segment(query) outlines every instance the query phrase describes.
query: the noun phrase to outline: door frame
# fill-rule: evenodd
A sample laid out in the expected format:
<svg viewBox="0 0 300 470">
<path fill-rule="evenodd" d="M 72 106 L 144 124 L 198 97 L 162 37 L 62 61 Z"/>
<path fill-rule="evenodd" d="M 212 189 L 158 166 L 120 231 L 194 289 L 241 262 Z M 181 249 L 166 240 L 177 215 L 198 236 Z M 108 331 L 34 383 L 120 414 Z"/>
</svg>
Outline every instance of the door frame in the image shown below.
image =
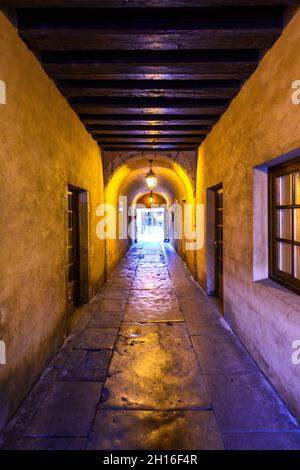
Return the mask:
<svg viewBox="0 0 300 470">
<path fill-rule="evenodd" d="M 207 189 L 206 194 L 206 199 L 207 203 L 206 210 L 206 265 L 207 291 L 208 295 L 217 297 L 216 287 L 217 285 L 216 273 L 217 269 L 216 242 L 217 223 L 216 222 L 216 197 L 217 193 L 220 189 L 224 189 L 223 182 L 221 182 Z M 220 299 L 220 301 L 223 306 L 223 299 Z M 224 200 L 223 203 L 224 206 Z"/>
<path fill-rule="evenodd" d="M 67 324 L 73 316 L 74 312 L 82 305 L 89 302 L 89 224 L 89 219 L 88 215 L 89 211 L 89 195 L 87 190 L 78 187 L 71 184 L 67 184 L 66 189 L 66 224 L 65 222 L 66 229 L 65 231 L 66 235 L 66 259 L 65 268 L 66 290 L 66 310 Z M 74 310 L 71 312 L 68 311 L 68 192 L 71 191 L 77 194 L 78 202 L 78 245 L 77 249 L 78 259 L 78 296 L 77 303 Z"/>
<path fill-rule="evenodd" d="M 223 291 L 224 293 L 223 284 L 224 286 L 223 279 L 223 273 L 224 269 L 223 268 L 224 264 L 223 260 L 224 238 L 224 223 L 223 200 L 223 185 L 219 186 L 221 187 L 215 189 L 215 239 L 214 243 L 215 249 L 215 295 L 220 301 L 223 305 Z M 222 231 L 222 241 L 219 240 L 218 225 L 219 227 L 218 220 L 218 197 L 221 192 L 222 196 L 222 205 L 221 209 L 222 215 L 222 224 L 219 224 L 223 227 L 221 229 Z M 222 272 L 222 286 L 219 285 L 218 272 L 219 268 L 218 267 L 218 262 L 220 258 L 218 255 L 218 250 L 220 244 L 222 248 L 222 256 L 221 260 Z"/>
</svg>

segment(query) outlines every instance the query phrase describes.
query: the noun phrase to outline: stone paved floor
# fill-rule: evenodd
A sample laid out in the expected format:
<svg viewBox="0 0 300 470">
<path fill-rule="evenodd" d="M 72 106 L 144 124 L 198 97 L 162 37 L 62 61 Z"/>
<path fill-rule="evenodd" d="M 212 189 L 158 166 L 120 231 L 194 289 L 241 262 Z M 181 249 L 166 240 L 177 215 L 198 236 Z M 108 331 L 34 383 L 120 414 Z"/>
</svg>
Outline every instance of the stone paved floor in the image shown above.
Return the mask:
<svg viewBox="0 0 300 470">
<path fill-rule="evenodd" d="M 170 245 L 166 244 L 163 252 L 159 244 L 134 244 L 90 305 L 84 307 L 82 315 L 60 352 L 54 359 L 7 427 L 1 441 L 4 449 L 222 449 L 300 449 L 300 428 L 239 341 L 219 315 L 217 304 L 202 292 Z"/>
</svg>

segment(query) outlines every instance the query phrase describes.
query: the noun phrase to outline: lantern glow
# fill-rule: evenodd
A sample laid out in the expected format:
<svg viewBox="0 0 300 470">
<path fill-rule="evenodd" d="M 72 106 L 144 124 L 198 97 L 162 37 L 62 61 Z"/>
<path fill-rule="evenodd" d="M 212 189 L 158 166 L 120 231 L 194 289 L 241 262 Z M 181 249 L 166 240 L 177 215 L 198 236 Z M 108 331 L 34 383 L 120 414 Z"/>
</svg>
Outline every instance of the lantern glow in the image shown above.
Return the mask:
<svg viewBox="0 0 300 470">
<path fill-rule="evenodd" d="M 149 171 L 146 176 L 146 183 L 149 190 L 151 191 L 156 188 L 157 183 L 157 179 L 155 174 L 152 169 L 152 160 L 150 160 L 150 167 Z"/>
</svg>

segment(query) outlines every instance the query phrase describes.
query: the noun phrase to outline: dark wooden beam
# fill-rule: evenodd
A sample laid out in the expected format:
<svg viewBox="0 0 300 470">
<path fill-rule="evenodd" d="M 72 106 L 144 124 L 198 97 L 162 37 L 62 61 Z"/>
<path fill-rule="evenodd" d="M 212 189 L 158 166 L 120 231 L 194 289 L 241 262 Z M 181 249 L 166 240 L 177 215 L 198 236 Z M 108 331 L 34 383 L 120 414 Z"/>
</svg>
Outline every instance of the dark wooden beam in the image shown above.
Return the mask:
<svg viewBox="0 0 300 470">
<path fill-rule="evenodd" d="M 245 8 L 241 7 L 217 9 L 211 8 L 189 8 L 178 10 L 173 8 L 165 9 L 132 9 L 128 15 L 125 9 L 77 9 L 38 8 L 29 10 L 23 9 L 18 9 L 18 21 L 20 34 L 32 49 L 49 51 L 88 50 L 144 50 L 178 50 L 187 49 L 191 50 L 216 49 L 264 49 L 271 46 L 281 33 L 283 22 L 283 7 L 264 8 L 260 7 Z"/>
<path fill-rule="evenodd" d="M 165 137 L 158 136 L 144 137 L 128 136 L 130 137 L 119 137 L 109 136 L 105 138 L 101 136 L 97 136 L 93 135 L 94 139 L 101 143 L 112 144 L 145 143 L 145 144 L 176 143 L 180 143 L 184 144 L 191 143 L 201 143 L 204 138 L 200 136 L 196 137 L 188 137 L 184 136 L 178 137 L 169 136 Z"/>
<path fill-rule="evenodd" d="M 154 91 L 163 89 L 167 91 L 174 90 L 188 89 L 192 91 L 196 91 L 202 89 L 226 89 L 231 88 L 233 89 L 241 85 L 241 80 L 201 80 L 203 81 L 195 80 L 182 81 L 180 80 L 136 80 L 129 82 L 126 80 L 114 80 L 113 82 L 110 80 L 76 80 L 58 80 L 57 83 L 60 88 L 93 88 L 98 90 L 111 88 L 117 90 L 130 90 L 134 91 L 135 89 L 142 90 L 148 90 L 149 88 Z"/>
<path fill-rule="evenodd" d="M 58 86 L 89 131 L 103 149 L 144 150 L 197 149 L 211 128 L 227 108 L 232 98 L 237 94 L 243 81 L 251 75 L 258 64 L 261 52 L 272 46 L 282 32 L 285 1 L 233 0 L 106 0 L 42 1 L 12 0 L 9 5 L 17 7 L 19 33 L 29 47 L 38 55 L 45 70 L 56 82 Z M 300 3 L 292 0 L 288 5 Z"/>
<path fill-rule="evenodd" d="M 235 29 L 221 30 L 219 29 L 207 29 L 199 31 L 190 30 L 182 30 L 174 32 L 167 32 L 163 30 L 152 32 L 138 32 L 133 30 L 123 31 L 105 31 L 97 29 L 92 30 L 88 29 L 59 29 L 55 28 L 49 29 L 38 28 L 26 29 L 20 29 L 19 33 L 24 41 L 34 50 L 68 50 L 72 49 L 81 50 L 92 50 L 96 49 L 103 50 L 171 50 L 180 48 L 189 49 L 265 49 L 271 47 L 281 34 L 281 28 Z"/>
<path fill-rule="evenodd" d="M 127 114 L 119 115 L 113 114 L 102 116 L 98 114 L 80 114 L 80 117 L 83 123 L 94 125 L 94 124 L 101 125 L 116 125 L 147 126 L 151 125 L 155 126 L 174 125 L 178 126 L 195 125 L 212 125 L 216 123 L 218 119 L 218 115 L 174 115 L 170 114 L 166 115 L 156 114 L 141 115 L 139 112 L 134 115 Z"/>
<path fill-rule="evenodd" d="M 183 72 L 170 74 L 166 73 L 140 73 L 138 74 L 129 72 L 125 74 L 114 74 L 102 73 L 100 77 L 90 76 L 75 76 L 65 77 L 66 81 L 75 79 L 82 80 L 104 80 L 113 82 L 121 80 L 132 81 L 136 81 L 143 80 L 155 82 L 156 81 L 167 81 L 171 83 L 174 79 L 182 82 L 191 80 L 196 81 L 211 81 L 236 80 L 243 81 L 249 78 L 249 72 L 227 72 L 225 73 L 196 73 L 192 74 Z M 54 76 L 52 78 L 58 81 L 62 80 Z"/>
<path fill-rule="evenodd" d="M 11 6 L 17 8 L 45 8 L 49 7 L 64 8 L 123 8 L 130 8 L 173 8 L 208 7 L 259 6 L 286 5 L 296 5 L 298 4 L 297 0 L 125 0 L 127 1 L 121 0 L 2 0 L 3 6 Z"/>
<path fill-rule="evenodd" d="M 185 115 L 195 114 L 195 116 L 200 115 L 212 115 L 219 116 L 226 110 L 226 106 L 218 106 L 196 107 L 180 107 L 172 106 L 167 108 L 161 107 L 149 107 L 127 106 L 103 106 L 95 104 L 73 104 L 72 107 L 78 113 L 88 113 L 92 114 L 97 113 L 103 116 L 114 114 L 117 116 L 121 114 L 129 114 L 138 115 L 140 112 L 140 118 L 142 119 L 143 114 L 147 115 L 151 114 L 156 115 L 158 114 L 163 115 L 169 114 L 182 115 L 183 120 Z"/>
<path fill-rule="evenodd" d="M 223 107 L 228 105 L 229 101 L 226 99 L 198 99 L 188 98 L 190 99 L 182 98 L 125 98 L 99 97 L 77 97 L 71 98 L 70 102 L 72 105 L 99 106 L 118 107 L 123 106 L 143 108 L 148 107 L 169 108 L 167 107 L 186 108 L 192 108 Z"/>
<path fill-rule="evenodd" d="M 47 8 L 51 7 L 60 8 L 106 8 L 110 9 L 114 8 L 118 8 L 122 9 L 127 8 L 129 9 L 134 8 L 190 8 L 222 7 L 247 6 L 263 6 L 286 5 L 296 5 L 298 4 L 297 0 L 125 0 L 53 0 L 2 0 L 1 5 L 17 8 Z"/>
<path fill-rule="evenodd" d="M 129 13 L 126 8 L 120 9 L 101 8 L 87 9 L 71 8 L 73 9 L 39 8 L 28 10 L 18 9 L 19 24 L 20 28 L 29 28 L 42 27 L 46 29 L 59 28 L 75 29 L 79 27 L 90 30 L 125 31 L 141 32 L 162 31 L 168 32 L 213 29 L 221 30 L 234 28 L 245 29 L 260 29 L 282 27 L 283 6 L 265 8 L 252 5 L 252 9 L 239 6 L 218 8 L 185 8 L 178 10 L 173 8 L 163 9 L 152 8 L 146 9 L 131 9 Z"/>
<path fill-rule="evenodd" d="M 102 76 L 109 76 L 114 75 L 116 78 L 129 77 L 133 74 L 137 76 L 151 75 L 162 76 L 184 75 L 192 80 L 194 75 L 201 76 L 204 74 L 211 76 L 213 78 L 215 74 L 229 74 L 233 77 L 237 77 L 249 75 L 255 71 L 257 63 L 249 62 L 241 62 L 237 63 L 225 62 L 190 63 L 180 64 L 151 65 L 143 64 L 138 65 L 133 63 L 119 64 L 110 64 L 106 63 L 88 64 L 79 63 L 67 64 L 43 64 L 45 69 L 48 74 L 56 79 L 87 79 L 92 80 L 101 79 Z"/>
<path fill-rule="evenodd" d="M 105 150 L 146 150 L 158 150 L 162 149 L 169 150 L 175 149 L 182 150 L 195 150 L 200 146 L 197 144 L 186 144 L 178 143 L 150 144 L 146 144 L 128 143 L 126 144 L 99 144 L 99 146 Z"/>
<path fill-rule="evenodd" d="M 86 83 L 100 81 L 102 75 L 114 76 L 123 80 L 116 81 L 117 84 L 125 81 L 123 77 L 148 75 L 157 76 L 168 76 L 184 74 L 190 76 L 205 74 L 251 74 L 259 62 L 258 50 L 237 50 L 208 50 L 144 51 L 59 51 L 42 53 L 41 59 L 47 72 L 56 79 L 76 79 L 78 84 L 78 79 L 85 80 Z M 138 82 L 143 84 L 143 79 Z"/>
<path fill-rule="evenodd" d="M 86 96 L 133 97 L 143 98 L 141 97 L 165 97 L 172 98 L 176 97 L 195 98 L 232 98 L 239 90 L 242 82 L 238 80 L 210 81 L 205 81 L 191 80 L 187 81 L 165 80 L 156 80 L 152 81 L 134 80 L 130 81 L 126 80 L 105 81 L 99 80 L 61 80 L 56 83 L 65 97 Z"/>
<path fill-rule="evenodd" d="M 236 95 L 240 88 L 200 88 L 197 90 L 192 90 L 187 88 L 177 89 L 151 89 L 153 88 L 145 89 L 126 89 L 106 88 L 106 89 L 79 87 L 78 88 L 65 86 L 63 87 L 59 87 L 63 95 L 69 98 L 79 96 L 102 96 L 134 98 L 138 97 L 139 98 L 146 97 L 157 98 L 161 97 L 174 98 L 182 97 L 183 98 L 231 98 Z"/>
<path fill-rule="evenodd" d="M 204 134 L 208 133 L 211 127 L 202 125 L 197 126 L 193 125 L 188 126 L 184 125 L 181 126 L 169 125 L 154 126 L 144 125 L 145 126 L 139 125 L 132 126 L 128 125 L 96 125 L 86 125 L 87 131 L 97 134 L 97 133 L 110 134 L 142 134 L 153 133 L 162 134 L 166 133 L 175 134 L 184 134 L 193 133 Z"/>
<path fill-rule="evenodd" d="M 166 136 L 166 135 L 170 136 L 174 136 L 182 138 L 195 137 L 203 136 L 208 134 L 209 130 L 187 131 L 183 130 L 155 130 L 157 129 L 150 130 L 138 130 L 134 129 L 129 132 L 127 131 L 113 130 L 109 131 L 93 130 L 87 129 L 95 138 L 108 139 L 111 137 L 118 138 L 122 138 L 122 137 L 126 138 L 133 137 L 131 138 L 142 136 L 157 138 Z"/>
<path fill-rule="evenodd" d="M 188 50 L 184 49 L 174 50 L 121 50 L 81 50 L 59 51 L 43 51 L 41 54 L 42 61 L 46 64 L 61 64 L 65 65 L 70 64 L 118 64 L 141 65 L 158 66 L 169 65 L 225 62 L 228 63 L 257 63 L 259 60 L 259 54 L 257 50 L 239 48 L 231 50 L 217 50 L 213 49 L 207 50 Z"/>
<path fill-rule="evenodd" d="M 112 98 L 86 97 L 79 97 L 71 99 L 70 103 L 75 110 L 80 113 L 118 114 L 194 114 L 220 114 L 224 112 L 229 103 L 227 100 L 219 99 L 184 99 L 180 98 L 176 99 L 160 98 L 144 98 L 126 99 L 120 98 L 116 99 Z"/>
</svg>

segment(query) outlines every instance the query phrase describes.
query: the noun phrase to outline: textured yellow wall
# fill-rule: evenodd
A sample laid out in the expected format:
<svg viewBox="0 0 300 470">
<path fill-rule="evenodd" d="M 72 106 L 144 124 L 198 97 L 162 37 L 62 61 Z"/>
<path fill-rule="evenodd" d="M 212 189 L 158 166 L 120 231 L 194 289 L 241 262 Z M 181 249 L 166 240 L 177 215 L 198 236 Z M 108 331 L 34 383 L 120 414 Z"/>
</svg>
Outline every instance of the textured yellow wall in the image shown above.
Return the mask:
<svg viewBox="0 0 300 470">
<path fill-rule="evenodd" d="M 1 309 L 0 338 L 7 344 L 7 365 L 0 365 L 0 427 L 24 397 L 50 356 L 60 344 L 65 334 L 66 273 L 66 218 L 67 198 L 66 189 L 68 183 L 89 191 L 90 205 L 89 230 L 89 267 L 90 297 L 96 291 L 104 276 L 104 242 L 96 239 L 96 206 L 103 201 L 103 187 L 101 157 L 98 146 L 87 133 L 78 118 L 44 72 L 32 53 L 28 50 L 4 15 L 0 13 L 0 79 L 7 83 L 7 105 L 0 105 L 0 145 L 1 167 L 0 177 L 1 195 L 1 256 L 0 305 Z"/>
<path fill-rule="evenodd" d="M 300 391 L 299 382 L 300 366 L 293 366 L 291 359 L 291 344 L 293 340 L 300 339 L 300 296 L 281 288 L 275 283 L 253 282 L 253 168 L 285 153 L 300 147 L 300 106 L 293 105 L 291 101 L 291 83 L 300 77 L 300 13 L 298 13 L 288 25 L 275 45 L 264 57 L 255 73 L 246 83 L 227 111 L 211 132 L 199 149 L 197 179 L 197 202 L 206 203 L 206 189 L 223 181 L 224 189 L 224 215 L 225 219 L 224 236 L 224 308 L 226 316 L 257 361 L 295 412 L 300 416 Z M 199 281 L 205 288 L 207 284 L 206 248 L 197 255 Z"/>
</svg>

